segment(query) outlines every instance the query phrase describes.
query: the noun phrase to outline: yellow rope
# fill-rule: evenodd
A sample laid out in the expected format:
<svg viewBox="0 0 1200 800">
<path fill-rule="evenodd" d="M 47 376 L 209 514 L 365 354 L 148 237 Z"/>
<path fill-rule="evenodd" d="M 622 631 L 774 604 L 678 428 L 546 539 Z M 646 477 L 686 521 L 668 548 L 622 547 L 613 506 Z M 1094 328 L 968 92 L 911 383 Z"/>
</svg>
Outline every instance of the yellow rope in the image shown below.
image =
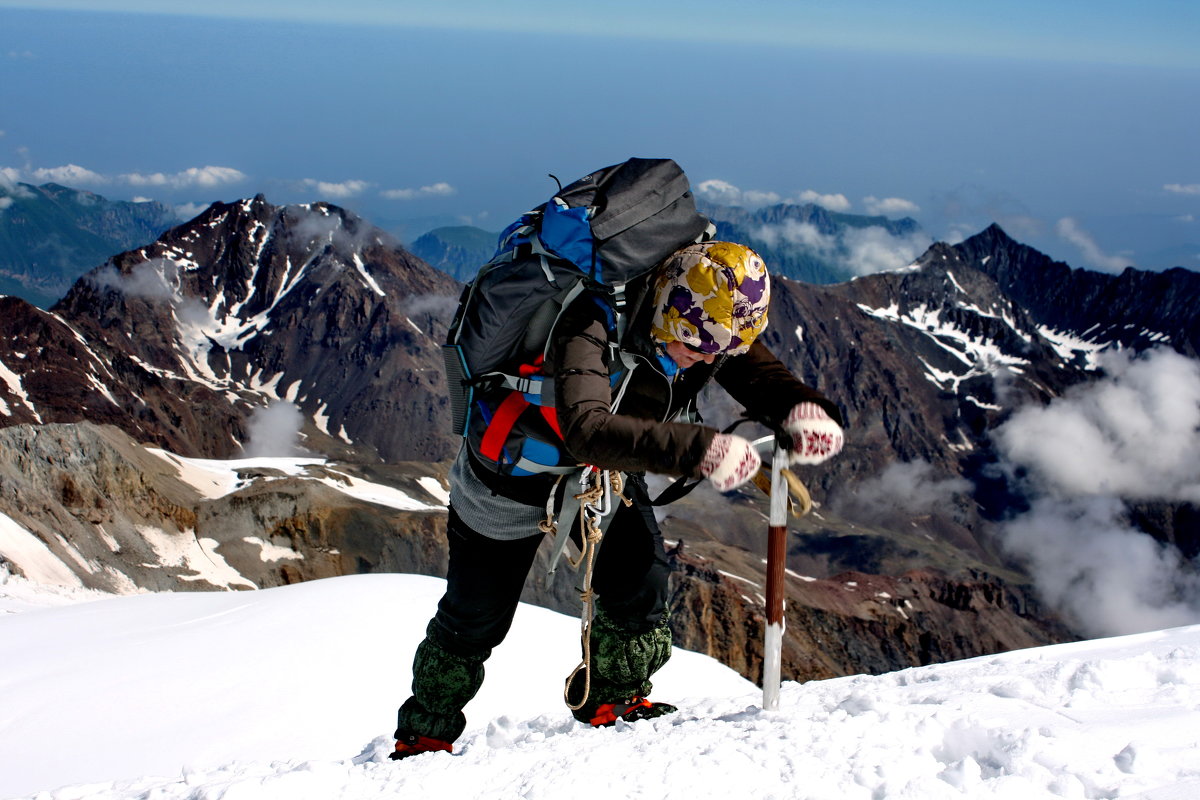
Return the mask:
<svg viewBox="0 0 1200 800">
<path fill-rule="evenodd" d="M 588 513 L 587 505 L 599 503 L 604 494 L 603 473 L 596 471 L 593 486 L 575 497 L 580 503 L 580 530 L 582 546 L 578 561 L 572 562 L 569 556 L 564 556 L 574 570 L 584 565 L 582 586 L 580 594 L 583 605 L 581 620 L 581 644 L 583 652 L 583 660 L 569 675 L 564 686 L 564 701 L 571 710 L 582 708 L 590 694 L 591 663 L 590 638 L 591 626 L 594 615 L 594 593 L 591 586 L 595 555 L 603 535 L 599 522 L 599 517 Z M 569 689 L 573 679 L 582 669 L 585 673 L 583 695 L 577 704 L 573 704 L 569 697 Z M 627 507 L 633 504 L 623 493 L 623 478 L 619 472 L 608 472 L 612 491 Z"/>
</svg>

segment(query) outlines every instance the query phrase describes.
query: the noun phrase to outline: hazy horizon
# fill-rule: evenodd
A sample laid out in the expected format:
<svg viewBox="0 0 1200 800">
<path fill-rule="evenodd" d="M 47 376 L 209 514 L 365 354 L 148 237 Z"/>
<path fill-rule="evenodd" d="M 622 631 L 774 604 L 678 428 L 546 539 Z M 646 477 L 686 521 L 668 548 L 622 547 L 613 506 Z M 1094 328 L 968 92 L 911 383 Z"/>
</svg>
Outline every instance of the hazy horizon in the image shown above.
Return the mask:
<svg viewBox="0 0 1200 800">
<path fill-rule="evenodd" d="M 550 172 L 565 181 L 631 156 L 672 156 L 704 196 L 745 205 L 814 201 L 840 212 L 914 217 L 933 239 L 955 241 L 997 222 L 1016 238 L 1074 266 L 1096 269 L 1200 267 L 1200 54 L 1185 45 L 1200 31 L 1200 12 L 1163 0 L 1128 11 L 1118 3 L 1066 4 L 1054 10 L 1019 2 L 1001 15 L 933 2 L 917 2 L 903 25 L 885 3 L 862 3 L 858 13 L 764 0 L 736 12 L 708 1 L 643 10 L 622 1 L 579 18 L 538 1 L 518 6 L 538 13 L 498 15 L 487 3 L 458 2 L 427 9 L 404 1 L 386 6 L 353 0 L 334 8 L 307 2 L 209 3 L 204 17 L 139 11 L 187 11 L 190 4 L 123 1 L 46 3 L 61 10 L 31 10 L 0 0 L 0 183 L 54 181 L 116 199 L 157 199 L 188 210 L 261 192 L 276 203 L 328 200 L 393 230 L 456 223 L 498 230 L 553 189 Z"/>
</svg>

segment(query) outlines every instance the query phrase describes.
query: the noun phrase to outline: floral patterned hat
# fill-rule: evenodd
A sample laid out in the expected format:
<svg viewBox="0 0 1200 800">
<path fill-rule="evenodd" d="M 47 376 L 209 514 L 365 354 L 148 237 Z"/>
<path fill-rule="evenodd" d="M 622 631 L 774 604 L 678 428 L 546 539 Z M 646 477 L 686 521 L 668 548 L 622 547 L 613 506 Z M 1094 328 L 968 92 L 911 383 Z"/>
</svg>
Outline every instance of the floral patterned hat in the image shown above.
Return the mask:
<svg viewBox="0 0 1200 800">
<path fill-rule="evenodd" d="M 770 296 L 770 281 L 762 257 L 743 245 L 727 242 L 707 242 L 688 246 L 673 254 L 663 263 L 655 289 L 655 308 L 651 333 L 658 342 L 678 341 L 703 353 L 743 354 L 767 326 L 767 312 Z"/>
</svg>

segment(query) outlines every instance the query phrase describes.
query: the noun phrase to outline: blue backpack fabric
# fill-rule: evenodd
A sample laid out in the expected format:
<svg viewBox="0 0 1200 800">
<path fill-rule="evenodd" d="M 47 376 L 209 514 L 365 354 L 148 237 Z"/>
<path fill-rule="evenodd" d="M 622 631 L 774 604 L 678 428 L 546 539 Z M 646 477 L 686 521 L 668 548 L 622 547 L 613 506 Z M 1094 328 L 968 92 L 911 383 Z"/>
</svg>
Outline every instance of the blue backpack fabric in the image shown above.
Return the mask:
<svg viewBox="0 0 1200 800">
<path fill-rule="evenodd" d="M 686 175 L 672 159 L 632 159 L 585 175 L 515 221 L 501 233 L 496 254 L 465 288 L 443 348 L 455 433 L 464 437 L 479 461 L 503 476 L 570 472 L 579 466 L 565 453 L 558 430 L 552 381 L 542 376 L 541 367 L 553 328 L 562 310 L 586 293 L 608 314 L 614 389 L 630 372 L 618 349 L 625 322 L 625 285 L 652 270 L 677 249 L 712 235 L 711 222 L 697 211 Z"/>
</svg>

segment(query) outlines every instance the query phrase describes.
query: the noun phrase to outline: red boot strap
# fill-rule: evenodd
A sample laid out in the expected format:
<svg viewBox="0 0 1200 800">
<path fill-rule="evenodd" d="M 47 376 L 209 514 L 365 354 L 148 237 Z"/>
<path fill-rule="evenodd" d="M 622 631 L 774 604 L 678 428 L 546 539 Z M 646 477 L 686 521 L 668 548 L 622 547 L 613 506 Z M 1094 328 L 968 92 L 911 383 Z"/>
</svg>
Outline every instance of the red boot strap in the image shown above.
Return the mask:
<svg viewBox="0 0 1200 800">
<path fill-rule="evenodd" d="M 415 741 L 409 742 L 397 741 L 395 748 L 397 752 L 408 754 L 409 753 L 415 753 L 439 751 L 453 752 L 452 744 L 432 738 L 421 736 L 415 736 Z"/>
<path fill-rule="evenodd" d="M 646 698 L 633 697 L 629 703 L 611 704 L 603 704 L 598 707 L 595 716 L 589 721 L 592 726 L 601 726 L 611 724 L 634 709 L 640 707 L 651 708 L 653 704 Z"/>
</svg>

